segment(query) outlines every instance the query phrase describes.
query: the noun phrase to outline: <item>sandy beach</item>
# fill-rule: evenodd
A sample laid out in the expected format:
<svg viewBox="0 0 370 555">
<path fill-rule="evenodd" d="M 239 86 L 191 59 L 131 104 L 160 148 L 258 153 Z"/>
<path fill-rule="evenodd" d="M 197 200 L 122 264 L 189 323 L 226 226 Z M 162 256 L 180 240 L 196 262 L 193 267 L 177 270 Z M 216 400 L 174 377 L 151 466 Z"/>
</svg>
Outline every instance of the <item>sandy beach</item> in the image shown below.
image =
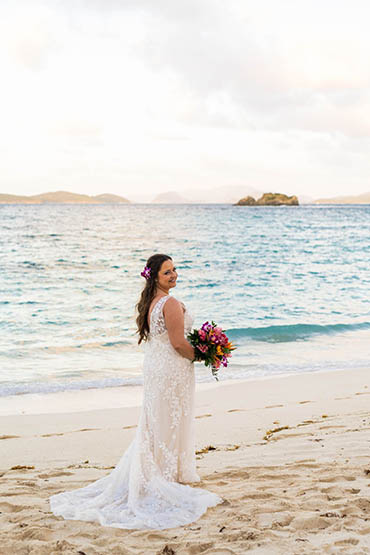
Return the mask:
<svg viewBox="0 0 370 555">
<path fill-rule="evenodd" d="M 130 531 L 102 527 L 98 524 L 65 520 L 50 513 L 48 499 L 51 494 L 83 486 L 109 472 L 115 465 L 133 437 L 140 409 L 141 391 L 140 387 L 81 391 L 43 395 L 26 395 L 2 399 L 0 414 L 0 523 L 0 554 L 48 555 L 63 553 L 72 555 L 135 554 L 281 554 L 355 554 L 370 553 L 370 368 L 349 371 L 319 372 L 250 381 L 233 381 L 198 386 L 196 398 L 196 441 L 198 470 L 202 480 L 200 486 L 215 492 L 224 498 L 224 503 L 207 511 L 198 521 L 184 527 L 162 531 Z"/>
</svg>

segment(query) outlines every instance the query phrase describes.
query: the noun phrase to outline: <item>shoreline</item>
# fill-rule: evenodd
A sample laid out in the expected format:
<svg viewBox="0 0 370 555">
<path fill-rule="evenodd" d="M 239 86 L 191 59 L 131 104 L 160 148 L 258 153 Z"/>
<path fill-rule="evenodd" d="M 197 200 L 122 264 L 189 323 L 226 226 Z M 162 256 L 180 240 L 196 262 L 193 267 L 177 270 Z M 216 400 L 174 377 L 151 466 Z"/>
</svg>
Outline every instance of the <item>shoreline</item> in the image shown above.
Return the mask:
<svg viewBox="0 0 370 555">
<path fill-rule="evenodd" d="M 95 410 L 113 409 L 136 407 L 140 407 L 142 402 L 143 385 L 129 385 L 125 384 L 120 386 L 66 390 L 54 392 L 30 393 L 18 394 L 0 397 L 0 417 L 16 415 L 74 413 Z M 219 381 L 201 382 L 196 382 L 196 392 L 215 389 L 235 384 L 250 384 L 256 382 L 285 379 L 289 378 L 316 374 L 320 375 L 359 372 L 364 368 L 351 368 L 345 369 L 339 368 L 335 369 L 314 370 L 298 373 L 283 373 L 274 375 L 235 379 L 228 379 Z M 40 411 L 40 405 L 44 408 Z"/>
</svg>

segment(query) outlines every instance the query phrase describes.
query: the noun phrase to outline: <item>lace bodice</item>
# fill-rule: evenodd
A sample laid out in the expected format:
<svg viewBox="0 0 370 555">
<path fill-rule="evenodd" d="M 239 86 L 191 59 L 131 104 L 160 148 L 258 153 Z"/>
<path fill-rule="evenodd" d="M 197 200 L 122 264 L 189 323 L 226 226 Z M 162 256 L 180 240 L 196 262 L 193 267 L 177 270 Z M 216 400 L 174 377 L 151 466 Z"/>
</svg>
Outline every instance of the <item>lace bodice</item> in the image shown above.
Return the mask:
<svg viewBox="0 0 370 555">
<path fill-rule="evenodd" d="M 54 514 L 73 520 L 98 521 L 101 525 L 127 529 L 165 529 L 184 525 L 195 521 L 210 507 L 217 505 L 223 500 L 209 491 L 183 484 L 201 480 L 196 472 L 194 434 L 194 400 L 195 380 L 193 363 L 177 353 L 170 343 L 163 313 L 163 306 L 170 295 L 166 295 L 158 300 L 150 316 L 150 331 L 146 347 L 143 367 L 144 383 L 143 404 L 135 437 L 112 472 L 106 476 L 82 488 L 53 495 L 50 499 L 50 506 Z M 184 320 L 184 336 L 191 330 L 193 319 L 185 307 Z"/>
<path fill-rule="evenodd" d="M 163 308 L 165 303 L 170 297 L 170 295 L 165 295 L 158 300 L 154 306 L 150 315 L 150 338 L 162 335 L 167 332 L 165 321 L 163 313 Z M 181 303 L 184 310 L 184 332 L 185 336 L 191 331 L 191 327 L 193 323 L 193 318 L 183 303 Z"/>
</svg>

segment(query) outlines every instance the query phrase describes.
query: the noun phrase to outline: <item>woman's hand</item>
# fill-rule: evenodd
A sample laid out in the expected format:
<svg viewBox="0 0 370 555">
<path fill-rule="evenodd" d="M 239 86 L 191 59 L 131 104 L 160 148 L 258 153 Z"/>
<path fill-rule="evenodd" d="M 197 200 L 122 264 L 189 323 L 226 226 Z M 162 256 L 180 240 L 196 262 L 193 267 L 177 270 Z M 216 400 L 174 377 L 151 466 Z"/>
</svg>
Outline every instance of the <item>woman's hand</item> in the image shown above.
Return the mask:
<svg viewBox="0 0 370 555">
<path fill-rule="evenodd" d="M 174 349 L 182 356 L 192 361 L 195 359 L 195 353 L 194 349 L 184 336 L 184 314 L 181 302 L 172 297 L 164 303 L 163 313 L 169 337 L 170 342 Z"/>
</svg>

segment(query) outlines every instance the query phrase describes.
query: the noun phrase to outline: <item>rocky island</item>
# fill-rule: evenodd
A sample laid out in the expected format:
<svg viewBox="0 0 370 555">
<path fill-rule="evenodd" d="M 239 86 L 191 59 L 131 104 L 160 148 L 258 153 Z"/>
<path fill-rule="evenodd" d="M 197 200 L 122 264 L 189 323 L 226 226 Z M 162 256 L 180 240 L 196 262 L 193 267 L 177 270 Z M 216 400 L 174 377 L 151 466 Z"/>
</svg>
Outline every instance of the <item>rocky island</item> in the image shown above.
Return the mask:
<svg viewBox="0 0 370 555">
<path fill-rule="evenodd" d="M 254 197 L 250 196 L 245 197 L 239 200 L 235 205 L 242 206 L 273 206 L 288 205 L 295 206 L 299 205 L 297 196 L 288 196 L 284 194 L 278 193 L 265 193 L 257 200 L 255 200 Z"/>
</svg>

